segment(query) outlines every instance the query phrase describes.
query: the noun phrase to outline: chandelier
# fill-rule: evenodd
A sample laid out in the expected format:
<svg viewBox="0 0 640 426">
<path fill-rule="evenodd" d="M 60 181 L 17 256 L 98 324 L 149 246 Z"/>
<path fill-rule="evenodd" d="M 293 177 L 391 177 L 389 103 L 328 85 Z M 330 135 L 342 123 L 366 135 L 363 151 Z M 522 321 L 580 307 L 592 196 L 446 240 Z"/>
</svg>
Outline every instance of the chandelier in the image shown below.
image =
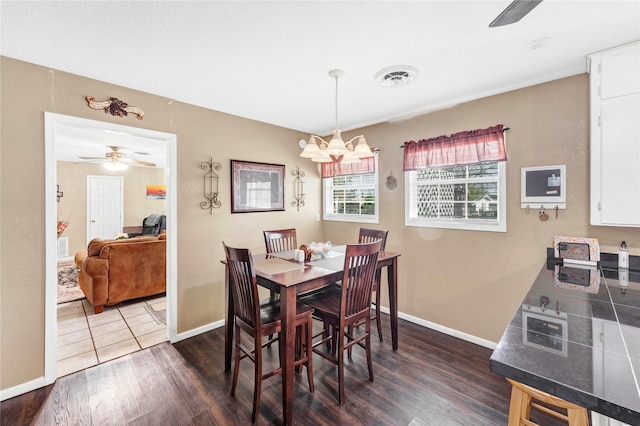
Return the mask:
<svg viewBox="0 0 640 426">
<path fill-rule="evenodd" d="M 365 158 L 369 158 L 375 156 L 367 143 L 363 135 L 356 136 L 345 143 L 341 136 L 341 132 L 338 126 L 338 79 L 344 75 L 344 71 L 338 69 L 329 71 L 329 76 L 335 79 L 335 105 L 336 125 L 334 130 L 332 139 L 328 142 L 316 135 L 311 135 L 300 156 L 304 158 L 308 158 L 315 162 L 338 162 L 342 164 L 355 163 Z M 356 146 L 354 147 L 353 143 L 356 139 L 358 141 Z"/>
</svg>

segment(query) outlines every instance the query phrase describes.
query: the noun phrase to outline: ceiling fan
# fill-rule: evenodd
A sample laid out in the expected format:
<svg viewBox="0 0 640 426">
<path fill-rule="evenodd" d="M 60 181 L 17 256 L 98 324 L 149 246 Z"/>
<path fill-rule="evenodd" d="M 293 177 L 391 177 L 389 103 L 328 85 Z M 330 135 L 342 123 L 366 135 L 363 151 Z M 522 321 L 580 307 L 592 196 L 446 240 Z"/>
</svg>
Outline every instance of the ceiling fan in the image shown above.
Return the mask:
<svg viewBox="0 0 640 426">
<path fill-rule="evenodd" d="M 519 21 L 539 4 L 543 0 L 514 0 L 511 4 L 496 17 L 489 25 L 489 27 L 496 27 L 511 24 Z"/>
<path fill-rule="evenodd" d="M 155 167 L 157 164 L 126 158 L 124 153 L 120 152 L 121 147 L 117 146 L 108 146 L 112 151 L 105 153 L 105 157 L 78 157 L 81 159 L 93 161 L 97 161 L 101 160 L 105 162 L 104 167 L 110 170 L 116 171 L 119 170 L 125 170 L 128 168 L 127 164 L 134 164 L 149 167 Z"/>
</svg>

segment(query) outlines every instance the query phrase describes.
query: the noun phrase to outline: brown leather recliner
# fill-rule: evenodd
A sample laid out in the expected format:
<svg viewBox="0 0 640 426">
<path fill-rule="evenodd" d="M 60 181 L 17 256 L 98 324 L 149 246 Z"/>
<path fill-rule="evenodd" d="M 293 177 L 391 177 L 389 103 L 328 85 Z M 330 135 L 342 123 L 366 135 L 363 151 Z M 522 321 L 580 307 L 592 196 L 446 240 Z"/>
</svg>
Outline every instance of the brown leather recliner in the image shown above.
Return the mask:
<svg viewBox="0 0 640 426">
<path fill-rule="evenodd" d="M 80 270 L 78 280 L 80 287 L 88 300 L 92 305 L 96 314 L 101 313 L 105 306 L 110 306 L 127 300 L 159 294 L 166 291 L 166 233 L 156 236 L 145 236 L 128 239 L 116 240 L 107 240 L 95 239 L 90 242 L 86 250 L 82 250 L 76 253 L 74 261 Z"/>
</svg>

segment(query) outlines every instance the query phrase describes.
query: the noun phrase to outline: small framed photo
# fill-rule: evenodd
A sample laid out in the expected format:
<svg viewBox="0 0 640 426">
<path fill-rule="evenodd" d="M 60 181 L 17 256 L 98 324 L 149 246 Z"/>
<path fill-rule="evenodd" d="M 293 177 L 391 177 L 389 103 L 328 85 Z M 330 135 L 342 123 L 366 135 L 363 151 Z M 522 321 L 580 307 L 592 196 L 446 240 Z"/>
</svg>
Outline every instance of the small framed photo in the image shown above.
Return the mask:
<svg viewBox="0 0 640 426">
<path fill-rule="evenodd" d="M 549 209 L 557 207 L 560 209 L 566 209 L 566 165 L 552 165 L 554 166 L 530 167 L 521 169 L 521 207 L 539 208 L 543 206 Z"/>
<path fill-rule="evenodd" d="M 274 211 L 284 211 L 284 187 L 285 165 L 262 163 L 235 160 L 231 160 L 231 213 L 261 212 Z"/>
</svg>

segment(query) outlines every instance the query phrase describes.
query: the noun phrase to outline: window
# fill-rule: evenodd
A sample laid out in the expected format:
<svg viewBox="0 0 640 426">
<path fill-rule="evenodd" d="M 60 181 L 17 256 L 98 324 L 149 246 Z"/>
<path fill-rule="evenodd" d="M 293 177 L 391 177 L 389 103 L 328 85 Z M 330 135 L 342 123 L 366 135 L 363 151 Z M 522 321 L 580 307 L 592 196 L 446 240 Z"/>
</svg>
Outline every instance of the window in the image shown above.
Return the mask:
<svg viewBox="0 0 640 426">
<path fill-rule="evenodd" d="M 504 131 L 508 130 L 501 124 L 489 128 L 460 132 L 452 135 L 406 142 L 404 146 L 405 196 L 405 226 L 413 226 L 487 231 L 506 232 L 506 148 Z"/>
<path fill-rule="evenodd" d="M 324 220 L 373 223 L 378 223 L 378 167 L 376 154 L 375 159 L 375 171 L 371 173 L 353 174 L 323 178 L 323 192 Z"/>
<path fill-rule="evenodd" d="M 506 232 L 505 162 L 490 161 L 470 165 L 448 166 L 415 170 L 405 172 L 406 192 L 405 225 L 414 226 Z"/>
</svg>

